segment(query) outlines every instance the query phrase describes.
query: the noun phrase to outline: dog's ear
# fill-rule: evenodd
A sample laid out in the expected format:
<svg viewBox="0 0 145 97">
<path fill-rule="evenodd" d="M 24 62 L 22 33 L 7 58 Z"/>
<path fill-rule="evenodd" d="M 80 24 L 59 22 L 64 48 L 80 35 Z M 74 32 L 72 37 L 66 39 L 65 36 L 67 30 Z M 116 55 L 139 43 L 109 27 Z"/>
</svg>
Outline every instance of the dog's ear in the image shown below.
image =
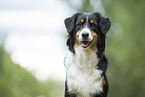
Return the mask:
<svg viewBox="0 0 145 97">
<path fill-rule="evenodd" d="M 100 32 L 100 37 L 97 42 L 97 46 L 98 52 L 99 52 L 103 53 L 105 50 L 105 40 L 106 34 L 110 28 L 111 24 L 111 20 L 110 22 L 109 18 L 106 18 L 99 13 L 97 12 L 92 13 L 97 17 L 97 21 L 99 26 Z"/>
<path fill-rule="evenodd" d="M 104 34 L 106 34 L 110 28 L 111 24 L 111 22 L 109 18 L 106 18 L 101 15 L 100 16 L 100 22 L 99 23 L 101 32 Z"/>
<path fill-rule="evenodd" d="M 106 18 L 99 13 L 97 12 L 93 13 L 97 16 L 99 20 L 97 21 L 99 21 L 100 31 L 104 34 L 106 34 L 110 28 L 111 24 L 111 22 L 109 18 Z"/>
<path fill-rule="evenodd" d="M 64 21 L 67 31 L 70 35 L 71 32 L 72 34 L 75 28 L 75 24 L 77 16 L 81 14 L 82 13 L 77 13 L 75 14 L 71 17 L 65 19 Z"/>
<path fill-rule="evenodd" d="M 74 46 L 75 42 L 74 31 L 75 31 L 75 27 L 76 19 L 81 13 L 77 13 L 75 14 L 71 17 L 67 18 L 64 20 L 67 31 L 69 33 L 67 41 L 67 43 L 66 43 L 69 48 L 70 51 L 74 54 L 75 54 Z"/>
</svg>

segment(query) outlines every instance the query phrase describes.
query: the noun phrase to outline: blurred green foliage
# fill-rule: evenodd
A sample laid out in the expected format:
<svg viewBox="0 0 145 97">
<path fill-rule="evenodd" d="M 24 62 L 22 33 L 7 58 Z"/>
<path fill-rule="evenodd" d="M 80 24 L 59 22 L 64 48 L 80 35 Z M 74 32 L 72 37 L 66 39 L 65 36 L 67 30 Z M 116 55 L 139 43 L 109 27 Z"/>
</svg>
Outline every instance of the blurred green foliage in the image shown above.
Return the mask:
<svg viewBox="0 0 145 97">
<path fill-rule="evenodd" d="M 144 77 L 145 71 L 145 62 L 144 58 L 145 50 L 145 42 L 144 44 L 145 37 L 144 39 L 145 31 L 145 13 L 141 12 L 145 10 L 145 6 L 144 5 L 145 1 L 141 0 L 120 0 L 114 1 L 116 0 L 112 0 L 106 1 L 108 0 L 104 1 L 103 2 L 103 3 L 107 16 L 109 16 L 113 22 L 112 24 L 112 28 L 110 32 L 111 33 L 108 44 L 107 53 L 108 56 L 111 62 L 110 61 L 110 66 L 108 70 L 108 72 L 110 83 L 110 88 L 109 97 L 144 97 L 145 93 L 145 83 L 144 85 L 145 79 L 145 75 Z"/>
<path fill-rule="evenodd" d="M 38 81 L 31 73 L 27 71 L 23 68 L 18 65 L 19 64 L 14 64 L 11 60 L 10 55 L 5 51 L 3 46 L 1 44 L 0 46 L 0 97 L 63 97 L 60 95 L 63 95 L 63 87 L 64 87 L 62 82 L 58 82 L 53 80 L 49 80 L 42 82 Z"/>
<path fill-rule="evenodd" d="M 110 30 L 107 35 L 107 41 L 106 54 L 110 62 L 107 72 L 109 83 L 109 92 L 108 97 L 144 97 L 145 93 L 145 75 L 144 77 L 145 71 L 145 58 L 144 60 L 145 54 L 145 45 L 144 41 L 145 29 L 145 15 L 144 11 L 145 9 L 145 5 L 144 7 L 145 1 L 143 0 L 102 0 L 102 5 L 104 9 L 105 15 L 106 16 L 110 18 L 112 22 L 112 26 Z M 63 83 L 58 81 L 50 80 L 43 82 L 39 82 L 33 75 L 23 68 L 18 65 L 19 64 L 14 64 L 11 60 L 10 56 L 4 49 L 3 45 L 0 45 L 0 97 L 62 97 L 63 93 Z M 64 0 L 62 1 L 66 1 L 68 5 L 77 11 L 86 12 L 88 12 L 97 11 L 101 9 L 95 9 L 94 5 L 98 5 L 97 2 L 100 3 L 101 0 L 83 0 L 79 0 L 79 4 L 75 5 L 71 0 Z M 94 2 L 93 6 L 91 2 L 89 1 Z"/>
<path fill-rule="evenodd" d="M 144 85 L 145 79 L 145 58 L 144 60 L 145 54 L 145 42 L 144 44 L 145 37 L 144 39 L 145 31 L 145 12 L 144 14 L 145 8 L 145 1 L 143 0 L 78 0 L 81 2 L 81 7 L 72 6 L 71 2 L 68 2 L 72 0 L 67 0 L 67 1 L 72 7 L 74 9 L 79 12 L 79 11 L 88 12 L 99 11 L 102 13 L 106 12 L 105 13 L 105 17 L 106 16 L 110 18 L 112 22 L 112 26 L 110 30 L 107 35 L 107 43 L 106 54 L 108 58 L 110 61 L 109 67 L 107 71 L 108 78 L 109 82 L 109 92 L 108 97 L 145 97 L 145 83 Z M 101 4 L 104 8 L 104 12 L 101 12 L 100 9 L 94 9 L 94 5 L 99 5 L 96 3 L 100 3 L 100 1 L 102 2 Z M 92 6 L 89 2 L 95 2 Z"/>
</svg>

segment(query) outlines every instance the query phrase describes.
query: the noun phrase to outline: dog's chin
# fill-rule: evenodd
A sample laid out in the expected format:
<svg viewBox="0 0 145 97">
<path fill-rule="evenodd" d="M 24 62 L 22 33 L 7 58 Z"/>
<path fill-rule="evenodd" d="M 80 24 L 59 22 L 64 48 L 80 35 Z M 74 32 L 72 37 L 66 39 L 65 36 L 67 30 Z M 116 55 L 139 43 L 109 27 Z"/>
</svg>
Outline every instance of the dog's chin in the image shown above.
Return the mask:
<svg viewBox="0 0 145 97">
<path fill-rule="evenodd" d="M 80 41 L 80 45 L 84 48 L 89 48 L 91 45 L 93 41 L 93 40 L 90 41 L 86 40 L 82 40 L 84 41 Z"/>
</svg>

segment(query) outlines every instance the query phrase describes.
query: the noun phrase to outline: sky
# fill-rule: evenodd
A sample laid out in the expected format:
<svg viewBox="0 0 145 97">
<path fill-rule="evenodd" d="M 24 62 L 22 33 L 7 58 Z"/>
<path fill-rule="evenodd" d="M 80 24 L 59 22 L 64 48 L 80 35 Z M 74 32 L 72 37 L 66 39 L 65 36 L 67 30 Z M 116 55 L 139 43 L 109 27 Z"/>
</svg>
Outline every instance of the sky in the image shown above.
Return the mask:
<svg viewBox="0 0 145 97">
<path fill-rule="evenodd" d="M 65 70 L 63 62 L 64 60 L 65 52 L 67 48 L 65 44 L 67 32 L 66 32 L 64 24 L 64 19 L 72 14 L 71 13 L 75 10 L 73 10 L 64 2 L 60 0 L 0 0 L 0 36 L 6 36 L 5 43 L 5 48 L 7 52 L 9 52 L 14 63 L 18 64 L 22 67 L 29 71 L 38 79 L 43 81 L 44 80 L 52 78 L 55 79 L 60 80 L 64 80 L 65 78 Z"/>
</svg>

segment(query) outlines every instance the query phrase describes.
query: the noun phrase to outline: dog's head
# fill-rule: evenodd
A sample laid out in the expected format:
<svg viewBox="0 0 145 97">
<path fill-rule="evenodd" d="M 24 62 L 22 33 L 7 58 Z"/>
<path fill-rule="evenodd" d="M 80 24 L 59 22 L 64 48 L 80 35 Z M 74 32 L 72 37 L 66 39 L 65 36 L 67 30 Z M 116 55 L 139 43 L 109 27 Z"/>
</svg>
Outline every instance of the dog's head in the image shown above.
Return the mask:
<svg viewBox="0 0 145 97">
<path fill-rule="evenodd" d="M 69 34 L 67 42 L 68 47 L 69 45 L 69 50 L 74 53 L 75 53 L 74 46 L 82 45 L 81 46 L 82 48 L 87 49 L 91 48 L 94 51 L 101 50 L 99 51 L 104 51 L 105 49 L 105 38 L 106 34 L 109 29 L 111 25 L 111 21 L 107 18 L 103 17 L 100 13 L 96 12 L 92 13 L 77 13 L 75 14 L 71 17 L 65 19 L 65 24 L 67 31 Z"/>
</svg>

